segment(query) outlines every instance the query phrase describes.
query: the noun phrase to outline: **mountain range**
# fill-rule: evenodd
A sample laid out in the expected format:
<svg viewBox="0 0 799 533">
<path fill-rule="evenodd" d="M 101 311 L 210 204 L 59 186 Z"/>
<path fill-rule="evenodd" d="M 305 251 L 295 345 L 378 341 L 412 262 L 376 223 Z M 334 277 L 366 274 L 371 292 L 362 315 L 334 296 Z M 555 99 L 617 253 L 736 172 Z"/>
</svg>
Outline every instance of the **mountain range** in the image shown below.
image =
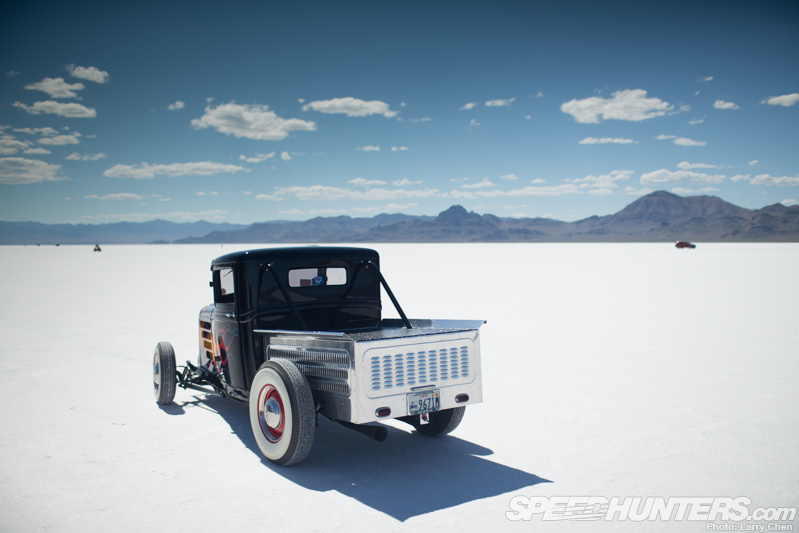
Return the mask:
<svg viewBox="0 0 799 533">
<path fill-rule="evenodd" d="M 182 238 L 206 235 L 214 231 L 226 231 L 242 229 L 247 226 L 226 223 L 222 224 L 201 221 L 190 223 L 177 223 L 158 219 L 140 223 L 126 222 L 99 224 L 44 224 L 36 222 L 0 222 L 0 244 L 6 245 L 21 244 L 124 244 L 167 243 Z"/>
<path fill-rule="evenodd" d="M 455 205 L 435 217 L 397 214 L 382 214 L 371 218 L 321 217 L 299 222 L 266 222 L 249 225 L 217 224 L 202 221 L 182 224 L 158 220 L 142 223 L 121 223 L 97 225 L 49 225 L 30 222 L 0 222 L 0 244 L 78 244 L 101 243 L 112 244 L 161 243 L 328 243 L 345 242 L 358 243 L 381 242 L 658 242 L 680 240 L 711 242 L 799 242 L 799 206 L 787 206 L 778 203 L 755 210 L 740 207 L 713 196 L 697 196 L 683 197 L 663 191 L 657 191 L 636 200 L 617 213 L 600 217 L 596 215 L 573 223 L 545 218 L 501 218 L 490 214 L 480 215 Z"/>
</svg>

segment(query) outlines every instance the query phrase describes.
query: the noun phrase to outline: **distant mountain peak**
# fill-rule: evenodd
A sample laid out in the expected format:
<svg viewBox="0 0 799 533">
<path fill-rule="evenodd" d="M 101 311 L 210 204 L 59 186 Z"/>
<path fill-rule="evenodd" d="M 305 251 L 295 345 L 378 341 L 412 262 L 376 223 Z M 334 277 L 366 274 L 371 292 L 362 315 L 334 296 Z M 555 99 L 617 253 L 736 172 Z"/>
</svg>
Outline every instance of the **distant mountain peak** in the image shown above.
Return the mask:
<svg viewBox="0 0 799 533">
<path fill-rule="evenodd" d="M 468 212 L 466 209 L 459 205 L 454 205 L 449 208 L 438 215 L 436 222 L 440 223 L 457 224 L 469 221 L 476 221 L 480 219 L 480 215 L 473 212 Z"/>
</svg>

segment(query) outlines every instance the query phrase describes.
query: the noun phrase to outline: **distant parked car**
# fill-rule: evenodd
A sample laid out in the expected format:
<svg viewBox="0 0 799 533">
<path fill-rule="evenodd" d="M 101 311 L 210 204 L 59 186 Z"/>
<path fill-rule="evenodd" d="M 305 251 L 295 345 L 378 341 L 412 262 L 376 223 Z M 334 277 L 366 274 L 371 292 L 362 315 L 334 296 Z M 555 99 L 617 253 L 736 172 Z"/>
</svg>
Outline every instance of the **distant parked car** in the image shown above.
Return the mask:
<svg viewBox="0 0 799 533">
<path fill-rule="evenodd" d="M 696 248 L 696 245 L 692 243 L 685 241 L 677 241 L 675 246 L 677 247 L 675 248 L 688 248 L 692 249 Z"/>
</svg>

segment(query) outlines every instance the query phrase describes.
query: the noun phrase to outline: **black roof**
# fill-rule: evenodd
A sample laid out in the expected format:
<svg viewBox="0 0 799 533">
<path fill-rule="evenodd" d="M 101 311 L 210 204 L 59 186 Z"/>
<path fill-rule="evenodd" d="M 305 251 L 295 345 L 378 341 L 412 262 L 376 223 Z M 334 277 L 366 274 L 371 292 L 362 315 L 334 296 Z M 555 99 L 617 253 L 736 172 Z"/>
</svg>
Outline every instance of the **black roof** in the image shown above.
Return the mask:
<svg viewBox="0 0 799 533">
<path fill-rule="evenodd" d="M 379 259 L 378 253 L 374 250 L 366 248 L 319 246 L 305 246 L 299 247 L 268 248 L 234 252 L 214 259 L 212 265 L 257 261 L 262 262 L 281 261 L 286 260 L 306 263 L 316 261 L 327 261 L 335 259 Z"/>
</svg>

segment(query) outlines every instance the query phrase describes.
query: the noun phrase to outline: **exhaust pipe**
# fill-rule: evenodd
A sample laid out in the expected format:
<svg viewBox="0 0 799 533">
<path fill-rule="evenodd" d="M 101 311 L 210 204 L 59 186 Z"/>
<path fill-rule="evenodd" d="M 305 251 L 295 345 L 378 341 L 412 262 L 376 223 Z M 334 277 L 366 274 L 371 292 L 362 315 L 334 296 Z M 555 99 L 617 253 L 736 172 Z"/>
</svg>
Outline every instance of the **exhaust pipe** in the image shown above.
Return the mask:
<svg viewBox="0 0 799 533">
<path fill-rule="evenodd" d="M 387 427 L 380 425 L 363 425 L 355 424 L 346 421 L 338 420 L 338 423 L 345 427 L 359 432 L 379 442 L 384 442 L 387 438 L 388 434 Z"/>
</svg>

